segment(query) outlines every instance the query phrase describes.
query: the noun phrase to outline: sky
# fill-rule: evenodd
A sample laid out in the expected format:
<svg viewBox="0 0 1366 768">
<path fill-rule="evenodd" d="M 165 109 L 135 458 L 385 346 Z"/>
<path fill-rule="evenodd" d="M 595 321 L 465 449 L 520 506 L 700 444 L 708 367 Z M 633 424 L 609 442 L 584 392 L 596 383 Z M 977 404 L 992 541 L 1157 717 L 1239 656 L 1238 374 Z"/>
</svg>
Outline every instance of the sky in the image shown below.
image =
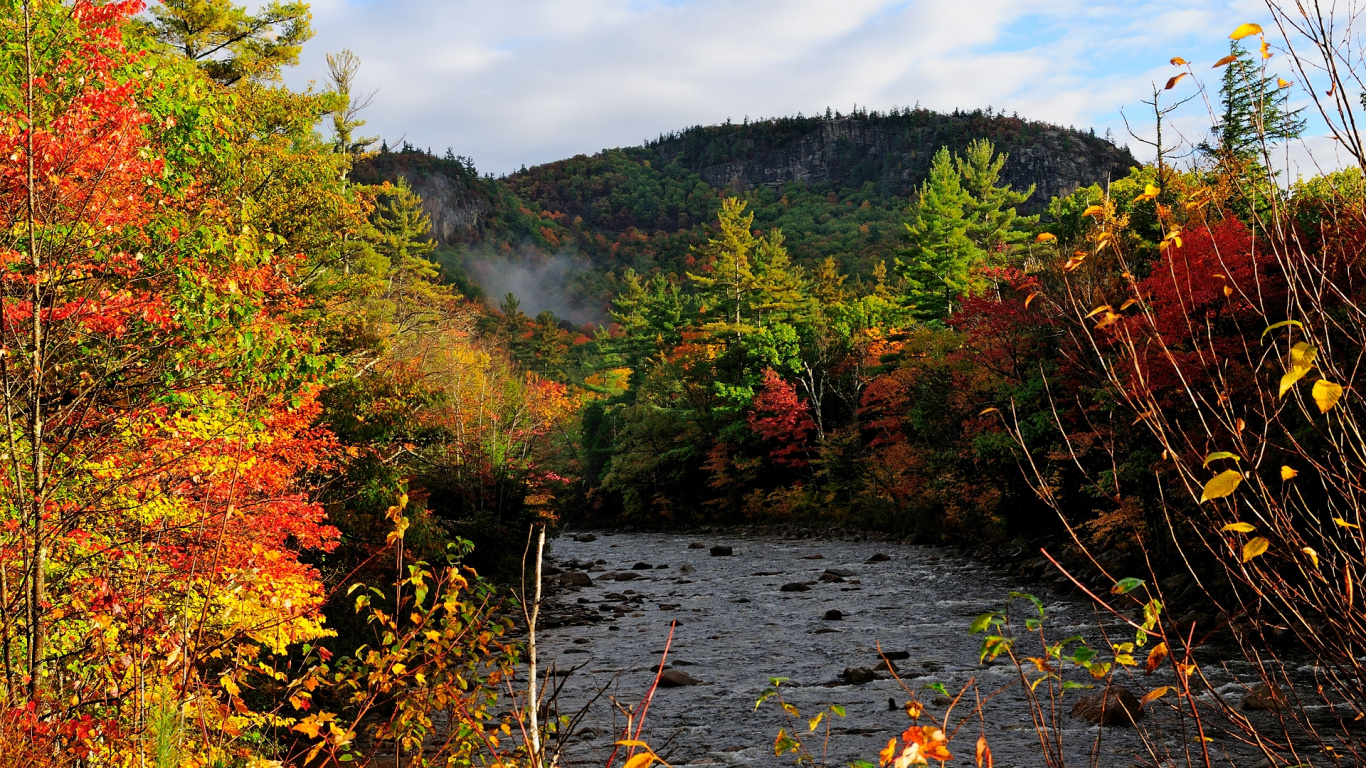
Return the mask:
<svg viewBox="0 0 1366 768">
<path fill-rule="evenodd" d="M 1218 72 L 1208 67 L 1227 52 L 1229 33 L 1243 21 L 1271 25 L 1259 0 L 498 0 L 311 0 L 316 34 L 286 79 L 294 87 L 326 83 L 325 53 L 350 47 L 362 60 L 359 88 L 376 91 L 364 133 L 473 158 L 480 171 L 494 174 L 612 147 L 630 146 L 688 126 L 865 107 L 878 110 L 915 105 L 941 111 L 990 107 L 1027 118 L 1111 133 L 1141 160 L 1151 159 L 1153 151 L 1128 135 L 1124 115 L 1138 136 L 1151 136 L 1152 110 L 1140 102 L 1179 71 L 1168 62 L 1175 55 L 1191 61 L 1211 94 L 1217 92 Z M 1195 81 L 1188 77 L 1162 99 L 1195 98 L 1172 117 L 1171 127 L 1193 143 L 1204 138 L 1212 119 Z M 1319 122 L 1312 120 L 1304 141 L 1289 149 L 1290 176 L 1341 165 Z M 1286 68 L 1283 55 L 1271 59 L 1272 73 Z"/>
</svg>

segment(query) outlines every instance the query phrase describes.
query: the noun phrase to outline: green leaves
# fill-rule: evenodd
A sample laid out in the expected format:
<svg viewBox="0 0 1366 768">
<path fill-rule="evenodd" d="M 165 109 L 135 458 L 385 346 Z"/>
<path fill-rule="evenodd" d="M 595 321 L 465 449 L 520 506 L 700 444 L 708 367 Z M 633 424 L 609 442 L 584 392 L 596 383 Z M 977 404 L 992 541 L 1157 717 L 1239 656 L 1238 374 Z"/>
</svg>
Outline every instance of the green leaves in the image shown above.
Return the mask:
<svg viewBox="0 0 1366 768">
<path fill-rule="evenodd" d="M 1129 577 L 1118 580 L 1111 588 L 1111 594 L 1126 594 L 1144 585 L 1145 581 L 1137 578 Z"/>
<path fill-rule="evenodd" d="M 1236 461 L 1241 461 L 1241 457 L 1231 452 L 1225 451 L 1218 451 L 1209 454 L 1205 459 L 1202 466 L 1208 467 L 1211 462 L 1222 459 L 1232 459 Z"/>
</svg>

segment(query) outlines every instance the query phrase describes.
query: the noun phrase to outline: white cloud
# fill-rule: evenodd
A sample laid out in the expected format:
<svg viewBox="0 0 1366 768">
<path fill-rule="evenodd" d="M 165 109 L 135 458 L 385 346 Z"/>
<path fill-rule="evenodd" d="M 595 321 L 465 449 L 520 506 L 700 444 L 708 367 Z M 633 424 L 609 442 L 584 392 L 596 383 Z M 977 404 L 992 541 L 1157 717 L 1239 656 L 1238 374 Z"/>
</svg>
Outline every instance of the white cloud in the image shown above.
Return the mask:
<svg viewBox="0 0 1366 768">
<path fill-rule="evenodd" d="M 1122 106 L 1133 121 L 1144 116 L 1140 99 L 1173 72 L 1165 61 L 1173 55 L 1209 61 L 1224 53 L 1226 29 L 1266 14 L 1249 0 L 1153 0 L 1149 2 L 1059 0 L 560 0 L 314 0 L 316 37 L 305 50 L 303 64 L 287 76 L 295 85 L 324 76 L 323 54 L 349 46 L 364 60 L 360 85 L 380 90 L 366 117 L 370 131 L 441 151 L 447 147 L 474 158 L 480 169 L 496 173 L 614 146 L 629 145 L 674 129 L 749 117 L 811 113 L 829 106 L 846 111 L 855 103 L 877 109 L 917 103 L 938 110 L 992 106 L 1050 122 L 1112 130 L 1123 143 Z M 1180 127 L 1194 131 L 1204 108 L 1194 105 Z"/>
</svg>

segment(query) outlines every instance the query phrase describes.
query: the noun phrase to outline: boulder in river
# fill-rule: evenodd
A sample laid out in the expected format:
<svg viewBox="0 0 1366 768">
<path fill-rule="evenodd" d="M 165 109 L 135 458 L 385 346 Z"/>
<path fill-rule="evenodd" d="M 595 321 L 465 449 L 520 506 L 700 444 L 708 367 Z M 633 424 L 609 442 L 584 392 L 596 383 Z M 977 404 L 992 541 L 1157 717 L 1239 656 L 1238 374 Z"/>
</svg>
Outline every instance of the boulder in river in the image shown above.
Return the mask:
<svg viewBox="0 0 1366 768">
<path fill-rule="evenodd" d="M 825 583 L 843 583 L 845 580 L 840 576 L 828 573 L 823 573 L 818 578 L 819 581 Z"/>
<path fill-rule="evenodd" d="M 874 667 L 874 671 L 884 671 L 894 673 L 898 673 L 899 671 L 893 662 L 884 658 Z"/>
<path fill-rule="evenodd" d="M 640 574 L 630 571 L 620 572 L 616 574 L 616 581 L 628 581 L 640 578 Z"/>
<path fill-rule="evenodd" d="M 704 544 L 700 542 L 691 542 L 687 548 L 690 549 L 703 549 L 707 547 Z"/>
<path fill-rule="evenodd" d="M 710 555 L 714 557 L 721 556 L 731 556 L 733 553 L 732 547 L 724 545 L 715 545 L 710 548 Z"/>
<path fill-rule="evenodd" d="M 1071 711 L 1072 717 L 1103 725 L 1114 724 L 1130 724 L 1142 719 L 1145 715 L 1138 701 L 1128 689 L 1122 686 L 1112 685 L 1109 688 L 1083 697 L 1074 705 Z"/>
<path fill-rule="evenodd" d="M 596 541 L 597 537 L 593 534 L 589 533 L 583 533 L 574 535 L 573 540 L 576 542 L 588 543 Z"/>
<path fill-rule="evenodd" d="M 838 569 L 832 568 L 824 570 L 824 574 L 833 576 L 844 577 L 851 577 L 856 575 L 854 571 L 843 569 Z"/>
<path fill-rule="evenodd" d="M 811 555 L 803 556 L 802 559 L 815 560 L 824 559 L 823 554 L 813 554 Z"/>
<path fill-rule="evenodd" d="M 637 562 L 631 566 L 632 570 L 652 570 L 654 566 L 648 563 L 642 562 Z"/>
<path fill-rule="evenodd" d="M 1251 689 L 1248 694 L 1241 702 L 1241 708 L 1245 710 L 1276 710 L 1283 709 L 1286 705 L 1285 695 L 1278 687 L 1274 688 L 1264 684 L 1258 684 Z"/>
<path fill-rule="evenodd" d="M 865 564 L 870 564 L 874 563 L 890 561 L 891 557 L 884 553 L 876 553 L 865 561 Z"/>
<path fill-rule="evenodd" d="M 680 687 L 698 685 L 703 682 L 685 673 L 675 669 L 665 669 L 659 679 L 659 687 L 666 688 Z"/>
<path fill-rule="evenodd" d="M 872 682 L 875 678 L 873 670 L 865 667 L 853 667 L 844 669 L 841 677 L 845 682 L 856 685 L 860 685 Z"/>
<path fill-rule="evenodd" d="M 678 572 L 681 574 L 690 574 L 695 572 L 695 569 L 689 564 L 685 564 L 679 568 Z"/>
<path fill-rule="evenodd" d="M 837 609 L 830 609 L 825 612 L 822 619 L 828 621 L 839 621 L 843 620 L 843 613 Z"/>
<path fill-rule="evenodd" d="M 576 571 L 570 571 L 562 574 L 558 577 L 561 584 L 568 586 L 591 586 L 593 582 L 590 576 L 584 572 Z"/>
<path fill-rule="evenodd" d="M 910 655 L 909 651 L 884 651 L 879 652 L 879 657 L 894 661 L 910 659 Z"/>
<path fill-rule="evenodd" d="M 810 587 L 806 584 L 802 582 L 792 582 L 782 585 L 780 591 L 784 592 L 800 592 L 809 591 Z"/>
</svg>

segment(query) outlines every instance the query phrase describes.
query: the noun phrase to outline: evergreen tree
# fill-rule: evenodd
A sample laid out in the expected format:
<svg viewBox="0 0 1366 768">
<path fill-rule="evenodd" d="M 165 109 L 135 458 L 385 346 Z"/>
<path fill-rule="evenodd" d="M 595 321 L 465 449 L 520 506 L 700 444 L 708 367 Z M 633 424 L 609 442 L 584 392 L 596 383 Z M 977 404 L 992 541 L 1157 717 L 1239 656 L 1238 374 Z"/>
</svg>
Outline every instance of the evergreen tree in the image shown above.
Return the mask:
<svg viewBox="0 0 1366 768">
<path fill-rule="evenodd" d="M 844 303 L 847 297 L 843 284 L 848 277 L 841 273 L 834 257 L 826 257 L 818 267 L 812 277 L 810 290 L 813 298 L 823 306 L 828 307 Z"/>
<path fill-rule="evenodd" d="M 971 142 L 963 156 L 954 158 L 962 180 L 962 186 L 970 200 L 964 211 L 964 217 L 967 221 L 967 236 L 976 250 L 984 253 L 984 259 L 989 263 L 1002 261 L 1012 248 L 1026 241 L 1029 235 L 1022 228 L 1036 224 L 1039 216 L 1019 217 L 1014 207 L 1028 201 L 1034 191 L 1034 186 L 1023 192 L 1016 192 L 1007 185 L 998 185 L 1000 171 L 1008 157 L 1005 153 L 996 154 L 992 143 L 985 139 L 978 139 Z"/>
<path fill-rule="evenodd" d="M 1265 77 L 1249 51 L 1236 41 L 1230 44 L 1231 62 L 1225 67 L 1221 80 L 1219 101 L 1220 111 L 1219 123 L 1212 129 L 1211 140 L 1201 144 L 1201 150 L 1222 159 L 1257 163 L 1264 145 L 1299 138 L 1307 124 L 1301 116 L 1302 109 L 1292 110 L 1288 108 L 1289 89 L 1278 87 L 1273 77 Z"/>
<path fill-rule="evenodd" d="M 302 44 L 313 36 L 309 5 L 301 0 L 273 0 L 253 14 L 228 0 L 163 0 L 153 8 L 151 25 L 156 38 L 190 60 L 195 61 L 208 75 L 222 84 L 231 85 L 243 79 L 271 80 L 277 77 L 280 69 L 297 63 Z"/>
<path fill-rule="evenodd" d="M 797 324 L 806 321 L 814 311 L 815 305 L 806 291 L 806 284 L 801 267 L 792 263 L 785 245 L 781 230 L 774 230 L 765 237 L 757 239 L 753 285 L 754 291 L 751 301 L 755 324 L 760 327 L 777 323 Z"/>
<path fill-rule="evenodd" d="M 360 66 L 360 59 L 349 49 L 343 49 L 339 54 L 328 53 L 326 58 L 333 91 L 342 102 L 332 113 L 335 149 L 339 152 L 351 155 L 356 160 L 368 153 L 379 137 L 355 137 L 353 132 L 365 125 L 365 121 L 358 118 L 359 113 L 370 105 L 375 93 L 359 94 L 353 93 L 355 78 Z"/>
<path fill-rule="evenodd" d="M 919 190 L 917 215 L 914 222 L 907 224 L 907 247 L 901 250 L 895 266 L 907 283 L 906 299 L 913 314 L 922 319 L 942 318 L 951 313 L 953 299 L 969 288 L 968 280 L 976 249 L 967 235 L 968 225 L 965 215 L 973 202 L 962 186 L 961 179 L 947 148 L 942 148 L 934 157 L 929 175 Z"/>
<path fill-rule="evenodd" d="M 712 268 L 708 275 L 687 274 L 691 281 L 702 288 L 702 296 L 705 303 L 703 314 L 714 319 L 703 327 L 714 334 L 734 334 L 737 341 L 753 327 L 745 322 L 746 297 L 754 288 L 755 280 L 750 259 L 759 242 L 752 230 L 754 213 L 745 213 L 745 202 L 737 197 L 723 199 L 718 218 L 718 235 L 709 239 L 700 250 Z"/>
</svg>

